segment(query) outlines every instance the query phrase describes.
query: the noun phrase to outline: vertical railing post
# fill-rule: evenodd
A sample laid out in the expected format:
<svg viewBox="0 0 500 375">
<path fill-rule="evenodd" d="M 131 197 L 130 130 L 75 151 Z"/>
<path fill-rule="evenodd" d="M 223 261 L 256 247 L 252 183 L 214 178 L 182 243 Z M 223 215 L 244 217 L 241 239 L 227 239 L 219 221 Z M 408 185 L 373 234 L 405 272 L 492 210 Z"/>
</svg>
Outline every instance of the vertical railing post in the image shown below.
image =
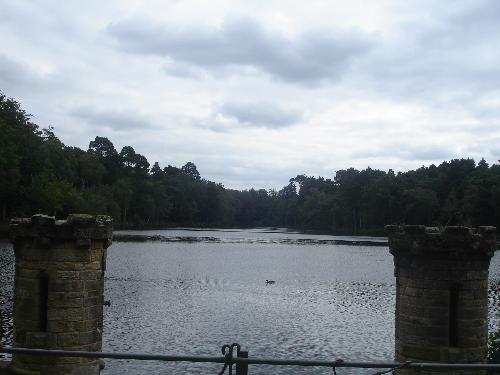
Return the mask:
<svg viewBox="0 0 500 375">
<path fill-rule="evenodd" d="M 246 363 L 237 363 L 236 366 L 236 375 L 248 375 L 248 364 Z M 240 358 L 248 358 L 248 351 L 239 351 L 237 357 Z"/>
</svg>

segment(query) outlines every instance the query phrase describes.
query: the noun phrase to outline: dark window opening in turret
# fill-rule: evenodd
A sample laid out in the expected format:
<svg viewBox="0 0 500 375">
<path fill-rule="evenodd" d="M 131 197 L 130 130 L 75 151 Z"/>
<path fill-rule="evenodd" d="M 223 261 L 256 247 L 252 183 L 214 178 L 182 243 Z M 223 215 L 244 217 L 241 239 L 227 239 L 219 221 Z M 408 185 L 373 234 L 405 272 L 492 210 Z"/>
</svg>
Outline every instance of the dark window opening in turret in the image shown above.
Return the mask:
<svg viewBox="0 0 500 375">
<path fill-rule="evenodd" d="M 458 319 L 459 297 L 459 287 L 457 283 L 451 286 L 449 294 L 449 346 L 454 347 L 458 346 Z"/>
<path fill-rule="evenodd" d="M 38 279 L 38 298 L 39 298 L 37 306 L 38 310 L 38 331 L 45 332 L 47 331 L 47 319 L 48 297 L 48 292 L 49 278 L 44 272 Z"/>
</svg>

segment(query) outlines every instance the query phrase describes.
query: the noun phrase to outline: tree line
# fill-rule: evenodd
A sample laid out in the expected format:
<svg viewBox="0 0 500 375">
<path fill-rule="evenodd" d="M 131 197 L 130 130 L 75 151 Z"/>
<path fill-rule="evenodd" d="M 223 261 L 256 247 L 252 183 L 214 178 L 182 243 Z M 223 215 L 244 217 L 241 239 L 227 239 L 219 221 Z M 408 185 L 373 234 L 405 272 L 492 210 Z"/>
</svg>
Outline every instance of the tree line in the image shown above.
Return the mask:
<svg viewBox="0 0 500 375">
<path fill-rule="evenodd" d="M 169 165 L 162 168 L 157 161 L 151 165 L 146 157 L 136 152 L 132 146 L 125 146 L 119 152 L 108 138 L 96 136 L 87 150 L 65 145 L 58 139 L 51 127 L 41 129 L 21 107 L 19 103 L 0 92 L 0 216 L 4 222 L 12 217 L 42 213 L 63 217 L 72 212 L 111 215 L 119 226 L 161 226 L 172 225 L 218 227 L 241 227 L 264 226 L 287 227 L 341 233 L 381 233 L 385 224 L 396 223 L 435 225 L 500 225 L 500 164 L 490 165 L 483 159 L 476 163 L 472 158 L 456 159 L 406 172 L 385 171 L 369 168 L 362 170 L 351 168 L 337 171 L 332 179 L 302 175 L 290 179 L 288 184 L 279 190 L 233 190 L 201 177 L 194 163 L 188 162 L 179 168 Z"/>
</svg>

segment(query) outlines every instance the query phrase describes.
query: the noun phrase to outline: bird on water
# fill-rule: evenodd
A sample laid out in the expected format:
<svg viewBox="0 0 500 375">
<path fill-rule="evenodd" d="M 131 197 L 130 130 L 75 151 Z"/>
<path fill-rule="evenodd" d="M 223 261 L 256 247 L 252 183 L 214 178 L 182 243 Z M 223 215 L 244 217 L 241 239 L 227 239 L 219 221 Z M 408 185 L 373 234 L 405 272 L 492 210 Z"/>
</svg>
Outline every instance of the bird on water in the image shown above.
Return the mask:
<svg viewBox="0 0 500 375">
<path fill-rule="evenodd" d="M 266 285 L 273 284 L 275 284 L 275 281 L 273 280 L 267 280 L 266 278 Z"/>
</svg>

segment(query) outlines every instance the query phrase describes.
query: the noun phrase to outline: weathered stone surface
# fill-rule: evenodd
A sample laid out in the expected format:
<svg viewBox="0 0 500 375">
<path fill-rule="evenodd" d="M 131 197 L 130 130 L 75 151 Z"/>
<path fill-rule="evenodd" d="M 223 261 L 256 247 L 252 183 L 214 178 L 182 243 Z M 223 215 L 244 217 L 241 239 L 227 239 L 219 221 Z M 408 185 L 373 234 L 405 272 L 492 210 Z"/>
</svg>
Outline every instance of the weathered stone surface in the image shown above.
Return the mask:
<svg viewBox="0 0 500 375">
<path fill-rule="evenodd" d="M 0 360 L 0 375 L 12 375 L 12 373 L 10 370 L 10 362 L 6 361 Z"/>
<path fill-rule="evenodd" d="M 70 215 L 67 220 L 59 221 L 50 216 L 36 215 L 29 219 L 16 219 L 11 222 L 10 237 L 14 244 L 16 263 L 14 307 L 14 346 L 18 347 L 94 351 L 99 350 L 102 345 L 102 308 L 106 249 L 111 242 L 112 234 L 111 220 L 106 216 Z M 68 374 L 97 375 L 100 370 L 100 361 L 95 359 L 43 357 L 15 354 L 9 369 L 17 373 L 27 373 L 32 372 L 40 375 L 51 374 L 57 375 Z"/>
<path fill-rule="evenodd" d="M 495 227 L 482 227 L 475 229 L 460 226 L 448 227 L 441 231 L 437 228 L 427 228 L 423 226 L 387 226 L 390 251 L 394 258 L 396 282 L 396 334 L 395 357 L 397 361 L 428 361 L 470 363 L 481 363 L 485 361 L 487 350 L 488 276 L 489 262 L 496 248 Z M 407 370 L 398 370 L 398 374 L 416 374 L 427 375 L 439 373 L 434 370 L 419 371 Z M 477 371 L 460 371 L 456 372 L 464 375 L 482 373 Z"/>
<path fill-rule="evenodd" d="M 83 244 L 87 245 L 91 247 L 92 241 L 98 240 L 102 241 L 102 247 L 106 248 L 111 244 L 112 236 L 112 220 L 107 216 L 100 215 L 96 216 L 88 215 L 73 214 L 68 216 L 67 220 L 60 220 L 56 221 L 54 217 L 43 215 L 35 215 L 27 219 L 11 219 L 10 230 L 9 234 L 12 242 L 16 243 L 29 238 L 35 244 L 37 249 L 51 247 L 53 240 L 72 240 L 79 247 Z"/>
</svg>

